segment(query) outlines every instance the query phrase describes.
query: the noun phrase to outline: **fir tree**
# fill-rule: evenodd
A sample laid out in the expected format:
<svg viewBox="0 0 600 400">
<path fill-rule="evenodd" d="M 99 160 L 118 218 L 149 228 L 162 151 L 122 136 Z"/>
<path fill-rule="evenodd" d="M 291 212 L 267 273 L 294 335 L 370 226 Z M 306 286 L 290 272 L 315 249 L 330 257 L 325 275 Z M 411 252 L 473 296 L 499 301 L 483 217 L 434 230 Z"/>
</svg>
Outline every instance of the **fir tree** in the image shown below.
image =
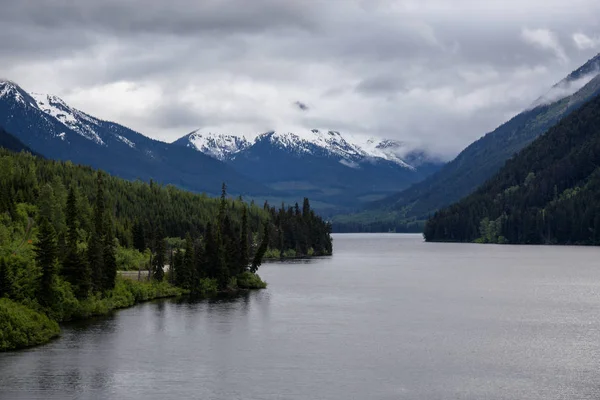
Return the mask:
<svg viewBox="0 0 600 400">
<path fill-rule="evenodd" d="M 102 271 L 103 275 L 103 291 L 112 290 L 115 286 L 117 272 L 116 249 L 111 219 L 109 219 L 109 226 L 106 230 L 106 234 L 104 238 L 103 249 L 103 267 Z"/>
<path fill-rule="evenodd" d="M 221 195 L 220 199 L 219 210 L 218 219 L 219 225 L 222 229 L 222 225 L 224 221 L 226 214 L 226 207 L 227 203 L 226 196 L 227 194 L 226 189 L 226 185 L 223 181 L 222 186 Z"/>
<path fill-rule="evenodd" d="M 227 263 L 226 254 L 226 250 L 221 234 L 220 229 L 217 227 L 213 236 L 214 240 L 214 245 L 216 250 L 214 254 L 213 253 L 214 259 L 210 262 L 213 262 L 215 266 L 217 284 L 220 290 L 225 290 L 229 284 L 230 272 Z"/>
<path fill-rule="evenodd" d="M 160 237 L 156 240 L 155 253 L 153 260 L 153 279 L 159 282 L 163 281 L 164 277 L 164 272 L 166 253 L 166 239 Z"/>
<path fill-rule="evenodd" d="M 260 245 L 255 255 L 249 272 L 256 273 L 259 267 L 262 263 L 262 260 L 267 250 L 269 241 L 269 224 L 265 222 L 264 226 L 263 237 Z"/>
<path fill-rule="evenodd" d="M 79 215 L 77 207 L 77 195 L 73 185 L 69 190 L 66 207 L 67 237 L 65 248 L 65 255 L 62 266 L 62 274 L 75 288 L 75 293 L 78 298 L 85 298 L 89 291 L 91 285 L 89 268 L 85 259 L 78 248 L 78 229 Z"/>
<path fill-rule="evenodd" d="M 12 293 L 12 276 L 10 268 L 5 258 L 0 258 L 0 298 L 5 297 L 9 297 Z"/>
<path fill-rule="evenodd" d="M 96 194 L 93 215 L 93 231 L 88 244 L 88 257 L 89 267 L 91 272 L 92 286 L 95 291 L 100 291 L 105 288 L 104 257 L 105 248 L 104 233 L 105 226 L 104 221 L 105 205 L 102 174 L 98 173 L 97 179 Z"/>
<path fill-rule="evenodd" d="M 187 289 L 191 289 L 195 284 L 193 281 L 194 273 L 194 248 L 192 239 L 190 234 L 186 235 L 185 245 L 181 269 L 183 277 L 182 278 L 182 287 Z"/>
<path fill-rule="evenodd" d="M 56 273 L 57 246 L 56 241 L 56 233 L 53 226 L 45 216 L 42 217 L 35 246 L 36 262 L 42 273 L 40 278 L 38 292 L 38 299 L 41 304 L 47 306 L 52 305 L 52 293 L 55 273 Z"/>
<path fill-rule="evenodd" d="M 143 225 L 137 219 L 132 228 L 133 244 L 134 248 L 135 248 L 141 252 L 142 252 L 146 249 L 145 236 Z"/>
<path fill-rule="evenodd" d="M 249 259 L 248 226 L 248 213 L 247 208 L 244 204 L 242 214 L 242 221 L 240 241 L 240 253 L 239 266 L 242 271 L 244 271 L 248 268 L 249 264 Z"/>
</svg>

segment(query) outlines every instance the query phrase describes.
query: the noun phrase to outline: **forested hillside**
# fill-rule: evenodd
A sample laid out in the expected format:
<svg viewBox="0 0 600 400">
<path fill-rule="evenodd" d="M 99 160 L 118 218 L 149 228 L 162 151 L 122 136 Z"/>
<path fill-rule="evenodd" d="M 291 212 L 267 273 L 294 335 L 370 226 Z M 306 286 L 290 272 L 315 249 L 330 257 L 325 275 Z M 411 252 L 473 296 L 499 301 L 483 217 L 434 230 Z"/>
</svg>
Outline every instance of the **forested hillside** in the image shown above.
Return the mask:
<svg viewBox="0 0 600 400">
<path fill-rule="evenodd" d="M 571 95 L 557 99 L 552 97 L 553 90 L 560 92 L 562 87 L 566 87 L 585 76 L 590 76 L 597 72 L 600 67 L 600 54 L 576 70 L 552 88 L 546 98 L 541 98 L 533 108 L 524 111 L 468 146 L 454 159 L 435 173 L 423 180 L 398 193 L 373 203 L 365 211 L 352 215 L 334 218 L 334 225 L 342 228 L 351 227 L 370 217 L 377 221 L 377 225 L 402 230 L 407 226 L 418 227 L 420 221 L 425 220 L 437 210 L 447 206 L 474 192 L 477 188 L 490 178 L 504 166 L 505 162 L 565 117 L 600 93 L 600 76 L 596 76 L 579 90 Z"/>
<path fill-rule="evenodd" d="M 442 241 L 549 244 L 600 244 L 600 99 L 596 98 L 563 120 L 509 161 L 500 171 L 473 194 L 457 203 L 438 212 L 427 222 L 424 235 L 427 241 Z"/>
<path fill-rule="evenodd" d="M 38 338 L 32 330 L 46 331 L 51 336 L 57 332 L 52 322 L 88 316 L 131 304 L 141 299 L 165 295 L 181 289 L 196 294 L 245 288 L 259 288 L 265 285 L 255 273 L 265 256 L 276 257 L 327 255 L 332 253 L 331 227 L 311 210 L 308 198 L 301 206 L 276 208 L 268 205 L 246 204 L 241 198 L 229 199 L 224 184 L 220 200 L 183 191 L 171 186 L 126 181 L 86 167 L 39 158 L 25 152 L 15 153 L 0 148 L 0 298 L 7 297 L 0 304 L 0 315 L 6 319 L 0 323 L 0 350 L 43 342 L 47 337 Z M 117 270 L 131 267 L 148 269 L 152 280 L 147 288 L 117 278 Z M 32 320 L 25 325 L 19 315 L 31 315 Z M 170 266 L 165 277 L 165 264 Z"/>
</svg>

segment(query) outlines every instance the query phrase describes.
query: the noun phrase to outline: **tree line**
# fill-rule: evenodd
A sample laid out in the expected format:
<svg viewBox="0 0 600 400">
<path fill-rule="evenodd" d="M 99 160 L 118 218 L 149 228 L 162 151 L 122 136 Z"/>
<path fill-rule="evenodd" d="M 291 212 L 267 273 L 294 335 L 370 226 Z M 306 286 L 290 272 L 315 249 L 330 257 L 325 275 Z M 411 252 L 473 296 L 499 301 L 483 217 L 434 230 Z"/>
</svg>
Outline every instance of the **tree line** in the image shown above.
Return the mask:
<svg viewBox="0 0 600 400">
<path fill-rule="evenodd" d="M 192 292 L 202 292 L 209 287 L 217 290 L 265 286 L 255 274 L 264 257 L 269 254 L 303 256 L 332 254 L 331 226 L 312 211 L 306 198 L 301 211 L 299 205 L 277 209 L 265 203 L 261 208 L 252 202 L 248 205 L 242 198 L 230 199 L 223 184 L 221 199 L 216 199 L 153 183 L 125 181 L 87 167 L 42 159 L 26 153 L 15 153 L 0 149 L 0 295 L 23 301 L 34 298 L 40 305 L 50 307 L 60 302 L 66 289 L 79 299 L 109 295 L 115 288 L 118 251 L 122 249 L 151 253 L 149 267 L 152 279 L 158 282 L 166 281 Z"/>
</svg>

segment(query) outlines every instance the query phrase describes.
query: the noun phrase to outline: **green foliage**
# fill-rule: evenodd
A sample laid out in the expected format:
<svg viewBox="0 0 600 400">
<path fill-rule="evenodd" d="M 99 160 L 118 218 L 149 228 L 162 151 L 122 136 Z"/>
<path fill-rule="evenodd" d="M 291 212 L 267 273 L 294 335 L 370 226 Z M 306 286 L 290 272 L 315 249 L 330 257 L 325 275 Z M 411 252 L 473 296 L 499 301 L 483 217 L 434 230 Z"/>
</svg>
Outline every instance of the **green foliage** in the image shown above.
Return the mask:
<svg viewBox="0 0 600 400">
<path fill-rule="evenodd" d="M 280 259 L 281 257 L 281 250 L 277 249 L 270 248 L 265 251 L 263 258 L 266 259 Z"/>
<path fill-rule="evenodd" d="M 269 240 L 269 226 L 265 223 L 263 237 L 260 245 L 255 254 L 250 270 L 251 273 L 256 273 L 256 272 L 261 264 L 264 256 L 268 248 Z"/>
<path fill-rule="evenodd" d="M 263 289 L 267 287 L 267 283 L 262 280 L 258 274 L 253 273 L 246 271 L 241 274 L 237 276 L 237 287 L 244 289 Z"/>
<path fill-rule="evenodd" d="M 5 297 L 11 296 L 13 289 L 13 285 L 12 280 L 13 282 L 12 274 L 9 266 L 7 262 L 4 258 L 0 258 L 0 298 Z"/>
<path fill-rule="evenodd" d="M 294 249 L 288 249 L 283 252 L 282 258 L 294 258 L 299 257 Z"/>
<path fill-rule="evenodd" d="M 137 271 L 141 269 L 147 269 L 147 265 L 150 263 L 151 253 L 149 249 L 146 249 L 143 253 L 138 250 L 134 248 L 128 248 L 121 246 L 116 246 L 116 255 L 117 269 L 120 271 Z"/>
<path fill-rule="evenodd" d="M 0 300 L 0 351 L 5 351 L 45 343 L 59 335 L 60 331 L 58 324 L 43 314 L 26 307 L 8 299 L 4 298 Z"/>
<path fill-rule="evenodd" d="M 164 271 L 166 256 L 166 240 L 161 238 L 157 240 L 155 252 L 153 259 L 152 272 L 153 270 L 153 280 L 159 282 L 163 281 L 164 277 Z"/>
<path fill-rule="evenodd" d="M 56 272 L 57 247 L 56 242 L 56 233 L 53 227 L 45 216 L 41 219 L 38 237 L 35 246 L 36 262 L 42 273 L 40 279 L 37 299 L 42 304 L 49 305 L 52 301 L 52 286 Z"/>
<path fill-rule="evenodd" d="M 492 178 L 474 193 L 459 202 L 436 213 L 427 223 L 424 234 L 427 241 L 472 241 L 497 243 L 562 244 L 600 244 L 600 160 L 600 98 L 596 98 L 579 110 L 574 112 L 514 157 Z"/>
<path fill-rule="evenodd" d="M 12 194 L 0 197 L 0 295 L 57 321 L 64 321 L 108 313 L 112 310 L 150 299 L 182 294 L 209 295 L 221 290 L 237 290 L 240 281 L 245 287 L 264 287 L 256 277 L 247 275 L 249 260 L 253 259 L 252 272 L 256 271 L 267 248 L 281 245 L 304 254 L 331 254 L 330 226 L 313 213 L 306 199 L 302 214 L 297 207 L 274 209 L 267 204 L 262 208 L 227 198 L 224 185 L 221 199 L 214 199 L 169 187 L 124 181 L 74 164 L 43 160 L 24 153 L 15 154 L 0 149 L 0 192 Z M 117 269 L 150 269 L 152 282 L 137 282 L 117 278 Z M 170 264 L 168 282 L 163 279 L 163 265 Z M 261 244 L 250 239 L 258 236 L 259 229 L 263 230 Z"/>
</svg>

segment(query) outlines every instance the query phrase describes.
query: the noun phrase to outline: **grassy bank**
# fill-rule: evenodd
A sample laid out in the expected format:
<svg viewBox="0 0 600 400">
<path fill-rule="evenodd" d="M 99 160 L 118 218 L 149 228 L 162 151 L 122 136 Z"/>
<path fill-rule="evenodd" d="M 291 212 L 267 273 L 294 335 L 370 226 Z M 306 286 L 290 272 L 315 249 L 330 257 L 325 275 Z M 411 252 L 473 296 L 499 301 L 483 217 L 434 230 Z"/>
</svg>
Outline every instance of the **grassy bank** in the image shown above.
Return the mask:
<svg viewBox="0 0 600 400">
<path fill-rule="evenodd" d="M 98 316 L 107 315 L 115 310 L 130 307 L 142 302 L 163 298 L 176 297 L 189 294 L 189 291 L 174 286 L 166 282 L 144 282 L 118 277 L 116 283 L 115 288 L 103 296 L 97 294 L 84 300 L 79 300 L 73 296 L 72 291 L 68 283 L 60 280 L 56 282 L 54 291 L 56 302 L 50 307 L 42 307 L 37 302 L 25 299 L 20 302 L 6 298 L 0 298 L 0 352 L 25 348 L 46 343 L 60 335 L 59 322 L 64 322 L 83 319 Z M 233 293 L 243 290 L 258 289 L 266 288 L 267 284 L 256 274 L 244 272 L 230 281 L 227 290 L 219 291 L 216 279 L 203 279 L 198 292 L 191 294 L 201 298 L 214 296 L 224 292 Z"/>
<path fill-rule="evenodd" d="M 49 318 L 43 314 L 35 311 L 25 306 L 8 299 L 0 299 L 0 351 L 4 351 L 38 345 L 48 342 L 53 338 L 59 335 L 60 329 L 57 322 Z"/>
<path fill-rule="evenodd" d="M 165 282 L 158 283 L 140 282 L 124 279 L 117 279 L 115 288 L 104 296 L 96 295 L 83 300 L 76 299 L 67 284 L 63 282 L 57 282 L 55 288 L 56 302 L 49 308 L 40 306 L 36 301 L 25 300 L 21 303 L 6 298 L 0 299 L 0 351 L 14 350 L 46 343 L 60 334 L 59 322 L 75 320 L 110 314 L 114 310 L 132 306 L 138 303 L 155 299 L 179 296 L 186 292 Z"/>
</svg>

